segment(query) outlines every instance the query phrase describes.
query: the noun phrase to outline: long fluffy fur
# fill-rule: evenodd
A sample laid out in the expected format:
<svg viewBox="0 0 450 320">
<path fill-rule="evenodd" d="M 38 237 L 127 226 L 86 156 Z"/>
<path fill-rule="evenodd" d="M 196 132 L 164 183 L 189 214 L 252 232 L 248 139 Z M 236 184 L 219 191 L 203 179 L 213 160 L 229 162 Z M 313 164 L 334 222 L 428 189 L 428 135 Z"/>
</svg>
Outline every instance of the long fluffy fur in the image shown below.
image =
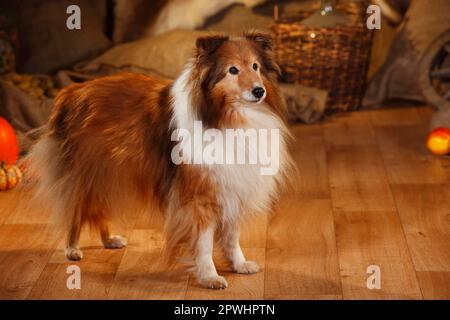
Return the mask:
<svg viewBox="0 0 450 320">
<path fill-rule="evenodd" d="M 224 249 L 237 235 L 232 231 L 248 213 L 269 211 L 292 167 L 287 145 L 290 136 L 283 117 L 284 103 L 278 93 L 276 81 L 279 70 L 273 57 L 269 36 L 253 32 L 241 38 L 230 38 L 221 35 L 198 39 L 196 54 L 179 78 L 173 82 L 135 74 L 121 74 L 70 86 L 62 90 L 55 102 L 55 107 L 45 135 L 34 147 L 26 159 L 30 172 L 37 176 L 39 197 L 49 204 L 65 224 L 68 233 L 68 247 L 75 246 L 82 226 L 88 224 L 100 230 L 102 237 L 109 236 L 108 221 L 119 215 L 126 216 L 138 210 L 146 210 L 154 203 L 164 212 L 167 251 L 172 256 L 178 254 L 180 248 L 186 248 L 195 256 L 206 247 L 199 239 L 207 239 L 215 231 Z M 281 130 L 280 169 L 275 176 L 261 176 L 258 165 L 174 165 L 170 157 L 173 146 L 169 135 L 177 128 L 192 130 L 193 120 L 202 120 L 207 127 L 222 130 L 229 128 L 277 128 Z M 235 80 L 225 74 L 228 63 L 245 61 L 253 57 L 260 62 L 260 72 L 241 71 L 238 85 L 243 86 L 259 76 L 267 92 L 264 102 L 257 104 L 235 102 L 229 93 Z M 202 284 L 206 286 L 227 286 L 209 279 Z M 228 255 L 242 255 L 234 244 Z M 197 278 L 203 272 L 197 264 Z"/>
</svg>

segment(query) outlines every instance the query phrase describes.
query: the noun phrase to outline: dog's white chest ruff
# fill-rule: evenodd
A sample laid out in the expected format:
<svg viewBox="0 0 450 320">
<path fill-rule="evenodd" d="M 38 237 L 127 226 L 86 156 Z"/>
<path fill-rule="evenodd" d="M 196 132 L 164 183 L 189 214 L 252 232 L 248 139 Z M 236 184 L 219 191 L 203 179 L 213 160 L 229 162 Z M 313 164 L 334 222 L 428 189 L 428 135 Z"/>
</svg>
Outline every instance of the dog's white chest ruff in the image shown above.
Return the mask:
<svg viewBox="0 0 450 320">
<path fill-rule="evenodd" d="M 275 196 L 277 184 L 275 176 L 264 176 L 259 173 L 259 168 L 255 167 L 234 165 L 232 166 L 223 165 L 210 168 L 211 173 L 218 188 L 218 200 L 221 207 L 224 220 L 233 220 L 238 219 L 241 214 L 259 212 L 263 212 L 269 210 L 272 196 Z"/>
<path fill-rule="evenodd" d="M 272 200 L 276 196 L 277 192 L 278 183 L 285 168 L 285 163 L 286 145 L 282 133 L 276 136 L 277 141 L 274 141 L 278 147 L 274 150 L 271 149 L 271 139 L 275 138 L 270 136 L 270 129 L 280 130 L 278 126 L 282 125 L 279 119 L 273 115 L 259 112 L 253 109 L 243 108 L 242 113 L 248 118 L 249 128 L 254 129 L 257 131 L 263 129 L 264 134 L 268 135 L 268 144 L 245 145 L 246 150 L 244 151 L 247 155 L 251 148 L 256 148 L 257 153 L 272 155 L 272 161 L 277 161 L 277 169 L 270 174 L 263 174 L 261 169 L 266 165 L 259 163 L 255 164 L 211 165 L 209 169 L 218 187 L 219 193 L 218 197 L 223 211 L 223 218 L 232 220 L 236 219 L 242 214 L 269 211 Z"/>
<path fill-rule="evenodd" d="M 246 125 L 239 130 L 245 131 L 249 129 L 255 131 L 260 140 L 260 134 L 266 135 L 266 145 L 261 145 L 259 139 L 256 145 L 246 144 L 242 146 L 235 145 L 234 152 L 247 154 L 253 151 L 257 156 L 262 154 L 271 156 L 277 163 L 274 171 L 264 174 L 262 169 L 267 168 L 269 164 L 253 163 L 228 163 L 202 164 L 202 169 L 207 170 L 212 181 L 217 187 L 217 199 L 222 210 L 223 219 L 230 221 L 238 219 L 242 213 L 269 212 L 272 199 L 276 197 L 278 185 L 286 168 L 287 150 L 283 131 L 284 125 L 281 119 L 270 111 L 264 102 L 259 104 L 249 103 L 235 108 L 246 121 Z M 172 91 L 174 99 L 172 122 L 176 128 L 189 132 L 189 136 L 194 136 L 194 123 L 199 120 L 191 110 L 189 88 L 187 81 L 190 71 L 188 67 L 174 84 Z M 196 163 L 195 159 L 201 158 L 204 150 L 194 147 L 187 160 L 183 158 L 183 162 Z M 218 148 L 224 151 L 223 160 L 225 160 L 227 147 L 223 144 L 228 143 L 227 139 L 222 139 Z M 220 129 L 222 137 L 226 137 L 226 129 Z M 272 134 L 271 130 L 275 130 L 276 135 Z"/>
</svg>

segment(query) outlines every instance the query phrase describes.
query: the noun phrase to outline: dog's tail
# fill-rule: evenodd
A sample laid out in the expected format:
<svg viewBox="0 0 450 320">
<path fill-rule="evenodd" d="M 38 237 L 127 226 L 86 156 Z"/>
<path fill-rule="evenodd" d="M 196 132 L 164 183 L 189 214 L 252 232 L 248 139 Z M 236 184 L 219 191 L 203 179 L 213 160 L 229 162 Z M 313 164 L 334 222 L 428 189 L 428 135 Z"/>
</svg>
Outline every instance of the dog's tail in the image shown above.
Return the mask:
<svg viewBox="0 0 450 320">
<path fill-rule="evenodd" d="M 23 171 L 24 178 L 21 187 L 22 191 L 27 190 L 32 195 L 28 203 L 30 207 L 38 207 L 44 210 L 48 210 L 50 221 L 59 225 L 63 223 L 65 224 L 73 219 L 74 208 L 76 201 L 74 198 L 74 189 L 62 167 L 62 158 L 61 147 L 58 141 L 50 135 L 47 129 L 32 147 L 28 154 L 19 161 L 18 165 Z"/>
</svg>

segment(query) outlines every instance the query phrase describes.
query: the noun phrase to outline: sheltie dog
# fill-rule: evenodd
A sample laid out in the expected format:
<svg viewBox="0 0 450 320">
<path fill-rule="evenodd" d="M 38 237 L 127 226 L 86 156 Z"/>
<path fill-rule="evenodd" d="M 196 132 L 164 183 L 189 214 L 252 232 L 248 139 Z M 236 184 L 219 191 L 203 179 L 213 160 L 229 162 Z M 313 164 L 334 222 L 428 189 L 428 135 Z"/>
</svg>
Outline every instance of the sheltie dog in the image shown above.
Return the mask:
<svg viewBox="0 0 450 320">
<path fill-rule="evenodd" d="M 113 217 L 152 203 L 160 207 L 165 223 L 165 246 L 170 255 L 177 256 L 181 247 L 190 254 L 193 273 L 201 286 L 209 288 L 227 288 L 227 281 L 217 273 L 212 257 L 214 242 L 221 247 L 233 270 L 238 273 L 252 274 L 261 270 L 256 262 L 246 260 L 239 244 L 239 223 L 250 213 L 269 212 L 292 168 L 288 147 L 290 136 L 284 117 L 284 102 L 277 89 L 279 70 L 274 58 L 270 36 L 252 30 L 241 37 L 214 35 L 199 38 L 196 43 L 195 54 L 176 81 L 161 80 L 138 74 L 122 74 L 105 77 L 64 88 L 56 98 L 54 109 L 48 124 L 48 130 L 34 146 L 27 158 L 29 169 L 36 178 L 38 197 L 48 196 L 46 202 L 65 223 L 68 235 L 65 254 L 69 260 L 80 260 L 83 254 L 78 245 L 81 228 L 86 224 L 96 228 L 105 248 L 121 248 L 127 245 L 124 237 L 110 234 L 109 223 Z M 171 155 L 176 144 L 172 134 L 177 128 L 192 132 L 194 121 L 201 121 L 204 128 L 212 128 L 221 133 L 231 129 L 274 129 L 280 132 L 278 139 L 279 169 L 272 175 L 261 174 L 261 163 L 227 164 L 196 164 L 188 160 L 175 164 Z M 241 151 L 249 153 L 251 146 L 240 144 Z"/>
</svg>

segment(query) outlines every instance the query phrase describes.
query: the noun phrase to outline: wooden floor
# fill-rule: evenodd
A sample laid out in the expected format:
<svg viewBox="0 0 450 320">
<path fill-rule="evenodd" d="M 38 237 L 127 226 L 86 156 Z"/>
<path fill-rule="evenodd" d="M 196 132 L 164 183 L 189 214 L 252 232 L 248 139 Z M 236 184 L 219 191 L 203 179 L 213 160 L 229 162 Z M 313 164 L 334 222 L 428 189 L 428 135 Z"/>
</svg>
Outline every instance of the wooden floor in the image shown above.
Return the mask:
<svg viewBox="0 0 450 320">
<path fill-rule="evenodd" d="M 254 219 L 244 229 L 242 243 L 247 257 L 259 261 L 263 271 L 255 275 L 238 275 L 230 273 L 226 266 L 219 268 L 228 279 L 229 289 L 216 291 L 199 288 L 194 281 L 185 274 L 167 272 L 158 264 L 161 245 L 161 221 L 150 221 L 146 215 L 139 216 L 120 231 L 129 238 L 129 246 L 122 250 L 103 250 L 97 237 L 84 233 L 81 244 L 84 248 L 84 260 L 78 263 L 66 261 L 63 254 L 63 238 L 49 224 L 45 210 L 26 207 L 28 195 L 13 191 L 0 193 L 0 299 L 117 299 L 341 299 L 450 299 L 450 160 L 429 155 L 423 144 L 432 110 L 425 107 L 411 107 L 349 113 L 336 116 L 318 125 L 299 125 L 292 128 L 296 138 L 295 159 L 299 167 L 298 184 L 294 190 L 284 196 L 273 216 Z M 68 275 L 66 269 L 71 263 L 81 267 L 81 290 L 67 290 L 66 283 Z M 381 273 L 381 289 L 368 290 L 367 285 L 367 268 L 370 264 L 379 266 Z"/>
</svg>

